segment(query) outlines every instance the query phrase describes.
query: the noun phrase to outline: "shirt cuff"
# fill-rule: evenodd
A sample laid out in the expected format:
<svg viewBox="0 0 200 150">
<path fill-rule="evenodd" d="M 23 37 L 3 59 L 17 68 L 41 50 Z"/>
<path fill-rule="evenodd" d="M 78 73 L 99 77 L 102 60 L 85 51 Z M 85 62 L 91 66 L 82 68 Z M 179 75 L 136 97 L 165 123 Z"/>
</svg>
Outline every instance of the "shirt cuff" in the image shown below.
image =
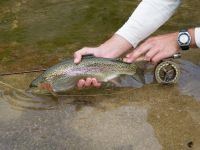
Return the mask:
<svg viewBox="0 0 200 150">
<path fill-rule="evenodd" d="M 135 38 L 131 37 L 127 30 L 123 28 L 119 29 L 115 34 L 116 34 L 122 37 L 130 43 L 133 47 L 133 48 L 137 48 L 135 47 L 137 46 L 139 42 L 139 37 L 138 39 L 136 35 Z"/>
<path fill-rule="evenodd" d="M 195 39 L 196 45 L 199 49 L 200 47 L 200 27 L 196 27 L 198 28 L 195 28 Z"/>
</svg>

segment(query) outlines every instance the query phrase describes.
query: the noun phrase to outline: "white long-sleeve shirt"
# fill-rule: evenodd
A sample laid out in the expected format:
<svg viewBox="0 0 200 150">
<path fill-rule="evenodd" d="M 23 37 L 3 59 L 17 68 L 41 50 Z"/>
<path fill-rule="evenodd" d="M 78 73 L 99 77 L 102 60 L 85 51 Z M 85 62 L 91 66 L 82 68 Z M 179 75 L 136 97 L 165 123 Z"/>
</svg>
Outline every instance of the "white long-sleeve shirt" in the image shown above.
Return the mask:
<svg viewBox="0 0 200 150">
<path fill-rule="evenodd" d="M 142 0 L 138 6 L 128 20 L 116 33 L 124 38 L 128 41 L 135 47 L 143 40 L 146 38 L 155 31 L 169 19 L 174 13 L 180 4 L 181 0 Z M 196 44 L 200 49 L 200 28 L 196 28 L 195 31 L 195 38 Z"/>
<path fill-rule="evenodd" d="M 198 28 L 195 28 L 195 41 L 198 48 L 200 48 L 200 27 L 196 27 Z"/>
</svg>

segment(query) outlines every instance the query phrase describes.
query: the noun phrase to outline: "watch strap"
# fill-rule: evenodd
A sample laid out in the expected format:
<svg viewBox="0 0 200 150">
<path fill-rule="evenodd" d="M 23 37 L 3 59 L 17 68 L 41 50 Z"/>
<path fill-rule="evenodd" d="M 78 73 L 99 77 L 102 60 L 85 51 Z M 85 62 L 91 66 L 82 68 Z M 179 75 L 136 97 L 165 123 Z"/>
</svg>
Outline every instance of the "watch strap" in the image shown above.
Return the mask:
<svg viewBox="0 0 200 150">
<path fill-rule="evenodd" d="M 189 46 L 180 46 L 182 50 L 189 50 Z"/>
<path fill-rule="evenodd" d="M 182 32 L 188 32 L 188 29 L 181 29 L 179 32 L 179 33 Z"/>
</svg>

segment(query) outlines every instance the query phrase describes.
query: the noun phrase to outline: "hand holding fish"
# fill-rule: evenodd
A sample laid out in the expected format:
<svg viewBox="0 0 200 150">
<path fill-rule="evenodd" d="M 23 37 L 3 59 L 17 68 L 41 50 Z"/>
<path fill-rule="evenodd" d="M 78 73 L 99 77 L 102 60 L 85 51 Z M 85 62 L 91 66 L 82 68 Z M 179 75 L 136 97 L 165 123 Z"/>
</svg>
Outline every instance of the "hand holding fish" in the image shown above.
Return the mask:
<svg viewBox="0 0 200 150">
<path fill-rule="evenodd" d="M 129 50 L 132 46 L 129 42 L 120 36 L 116 34 L 114 34 L 111 38 L 104 43 L 97 47 L 85 47 L 79 50 L 74 53 L 74 63 L 78 64 L 79 63 L 80 63 L 82 56 L 85 55 L 92 54 L 97 57 L 110 58 L 116 58 L 123 54 L 125 52 Z"/>
<path fill-rule="evenodd" d="M 84 79 L 80 79 L 77 84 L 78 89 L 79 88 L 88 87 L 94 86 L 95 87 L 100 87 L 101 85 L 101 83 L 96 80 L 98 79 L 94 78 L 91 78 L 90 77 L 86 78 L 84 81 Z"/>
<path fill-rule="evenodd" d="M 137 68 L 137 65 L 134 63 L 128 64 L 130 63 L 125 63 L 122 61 L 118 59 L 104 58 L 99 58 L 92 56 L 86 55 L 88 56 L 83 56 L 82 62 L 78 64 L 74 64 L 73 59 L 68 59 L 61 62 L 49 68 L 35 79 L 31 82 L 30 86 L 31 90 L 36 92 L 37 94 L 37 91 L 41 91 L 53 93 L 60 93 L 65 92 L 68 90 L 75 88 L 77 84 L 77 81 L 80 80 L 80 87 L 94 85 L 98 87 L 101 84 L 96 81 L 96 79 L 101 82 L 105 83 L 108 82 L 112 82 L 116 78 L 120 77 L 122 75 L 129 75 L 135 77 Z M 81 79 L 83 79 L 87 78 L 85 81 Z M 84 81 L 84 85 L 81 85 L 82 83 Z M 89 77 L 94 77 L 92 78 L 88 78 Z"/>
<path fill-rule="evenodd" d="M 110 58 L 116 58 L 118 57 L 125 52 L 131 48 L 132 48 L 132 45 L 130 43 L 120 36 L 115 34 L 114 36 L 98 47 L 93 47 L 95 48 L 90 47 L 86 47 L 79 50 L 74 53 L 74 63 L 79 64 L 81 60 L 83 55 L 93 54 L 93 55 L 97 57 Z M 84 79 L 79 80 L 77 84 L 78 88 L 94 86 L 94 87 L 98 87 L 101 86 L 101 82 L 100 84 L 95 78 L 92 78 L 88 77 L 88 78 L 84 80 Z"/>
</svg>

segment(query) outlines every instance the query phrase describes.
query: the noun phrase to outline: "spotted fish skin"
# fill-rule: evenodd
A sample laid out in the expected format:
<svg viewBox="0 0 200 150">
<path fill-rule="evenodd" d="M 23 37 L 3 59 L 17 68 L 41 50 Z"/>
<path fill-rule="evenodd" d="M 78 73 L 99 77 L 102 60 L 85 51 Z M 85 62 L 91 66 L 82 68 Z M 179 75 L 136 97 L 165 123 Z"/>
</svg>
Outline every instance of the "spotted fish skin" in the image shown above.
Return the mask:
<svg viewBox="0 0 200 150">
<path fill-rule="evenodd" d="M 92 56 L 84 56 L 80 64 L 74 64 L 73 59 L 69 59 L 55 65 L 46 70 L 45 72 L 40 75 L 34 80 L 32 82 L 29 87 L 35 87 L 40 88 L 42 84 L 49 84 L 53 92 L 62 92 L 66 91 L 75 87 L 78 80 L 82 78 L 89 77 L 93 77 L 97 79 L 98 81 L 103 82 L 107 82 L 121 75 L 135 75 L 137 68 L 137 67 L 136 63 L 126 63 L 118 59 L 100 58 L 99 58 Z"/>
</svg>

